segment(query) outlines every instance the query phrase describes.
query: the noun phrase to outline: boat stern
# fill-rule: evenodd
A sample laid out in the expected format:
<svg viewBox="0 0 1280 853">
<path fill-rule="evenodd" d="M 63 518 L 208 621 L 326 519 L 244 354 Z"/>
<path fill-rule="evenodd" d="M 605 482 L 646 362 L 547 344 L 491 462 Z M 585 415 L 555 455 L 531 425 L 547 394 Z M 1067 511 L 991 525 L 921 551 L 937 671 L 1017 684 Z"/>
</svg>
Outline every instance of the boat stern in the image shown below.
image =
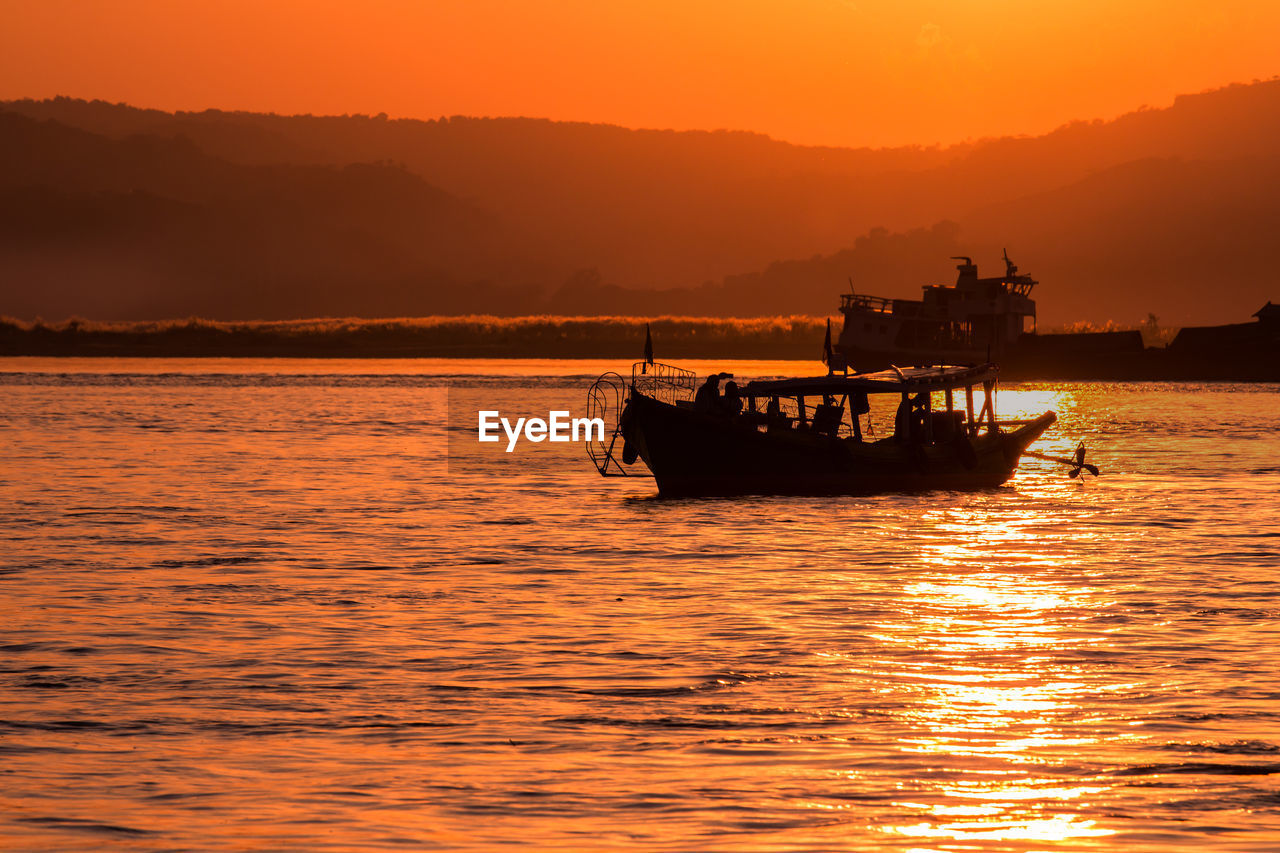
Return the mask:
<svg viewBox="0 0 1280 853">
<path fill-rule="evenodd" d="M 1006 457 L 1015 468 L 1026 450 L 1046 432 L 1057 420 L 1056 412 L 1050 411 L 1008 433 L 1002 435 L 1004 453 Z"/>
</svg>

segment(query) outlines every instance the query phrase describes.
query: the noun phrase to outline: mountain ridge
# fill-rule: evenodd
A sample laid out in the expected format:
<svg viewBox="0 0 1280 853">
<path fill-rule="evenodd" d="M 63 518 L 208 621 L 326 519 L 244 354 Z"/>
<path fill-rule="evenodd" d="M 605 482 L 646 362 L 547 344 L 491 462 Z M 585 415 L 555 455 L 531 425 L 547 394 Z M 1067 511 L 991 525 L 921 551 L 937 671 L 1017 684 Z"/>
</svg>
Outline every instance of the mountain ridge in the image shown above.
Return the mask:
<svg viewBox="0 0 1280 853">
<path fill-rule="evenodd" d="M 96 134 L 99 146 L 132 138 L 134 146 L 154 145 L 153 173 L 175 149 L 214 160 L 238 177 L 235 167 L 369 167 L 378 175 L 405 174 L 383 189 L 393 199 L 412 176 L 475 215 L 467 235 L 439 240 L 443 224 L 379 214 L 377 192 L 366 199 L 359 223 L 341 213 L 343 196 L 316 192 L 277 209 L 312 221 L 326 218 L 307 207 L 330 207 L 328 218 L 365 234 L 363 252 L 391 251 L 381 279 L 362 281 L 350 260 L 328 265 L 346 271 L 294 308 L 292 316 L 315 313 L 318 305 L 360 306 L 328 290 L 353 287 L 394 313 L 557 311 L 564 314 L 664 298 L 657 313 L 732 304 L 741 312 L 828 313 L 852 273 L 860 290 L 913 297 L 920 286 L 949 278 L 948 252 L 995 259 L 1006 245 L 1025 268 L 1043 278 L 1042 313 L 1052 322 L 1139 318 L 1150 311 L 1184 322 L 1233 320 L 1274 286 L 1266 245 L 1280 215 L 1275 162 L 1280 145 L 1280 79 L 1179 96 L 1168 108 L 1136 110 L 1109 121 L 1073 121 L 1041 136 L 1006 137 L 941 148 L 850 149 L 796 145 L 746 131 L 662 131 L 540 119 L 389 119 L 377 116 L 295 116 L 217 111 L 174 113 L 71 99 L 0 102 L 0 115 L 20 115 Z M 86 193 L 94 181 L 76 175 L 75 158 L 66 158 L 35 182 Z M 1196 292 L 1219 278 L 1214 262 L 1230 250 L 1214 305 L 1197 304 Z M 880 256 L 884 234 L 934 234 L 934 240 L 903 239 L 898 257 Z M 1165 161 L 1162 182 L 1137 179 L 1126 163 Z M 289 192 L 261 175 L 259 181 L 267 207 Z M 1183 258 L 1176 268 L 1160 260 L 1161 240 Z M 33 312 L 36 303 L 8 300 L 0 312 Z M 251 304 L 229 307 L 226 318 L 252 319 Z M 0 165 L 0 186 L 17 186 L 22 178 Z M 270 264 L 287 268 L 289 244 L 281 244 Z M 174 259 L 174 288 L 183 288 L 180 259 Z M 401 293 L 394 299 L 372 299 L 382 289 Z M 1131 232 L 1127 250 L 1118 235 Z"/>
</svg>

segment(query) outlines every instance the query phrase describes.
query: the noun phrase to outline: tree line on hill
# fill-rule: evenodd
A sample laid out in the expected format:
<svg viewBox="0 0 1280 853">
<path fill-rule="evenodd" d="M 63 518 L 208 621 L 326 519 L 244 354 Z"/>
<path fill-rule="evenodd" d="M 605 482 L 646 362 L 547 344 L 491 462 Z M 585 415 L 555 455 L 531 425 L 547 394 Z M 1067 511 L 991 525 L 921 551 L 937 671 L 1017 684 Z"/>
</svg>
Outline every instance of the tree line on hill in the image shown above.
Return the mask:
<svg viewBox="0 0 1280 853">
<path fill-rule="evenodd" d="M 1141 110 L 1112 121 L 1077 122 L 1040 137 L 991 139 L 944 148 L 850 149 L 796 146 L 751 133 L 656 131 L 529 119 L 388 120 L 383 116 L 316 117 L 224 112 L 174 113 L 65 98 L 0 104 L 0 314 L 29 318 L 154 319 L 197 315 L 226 320 L 329 316 L 397 317 L 434 314 L 831 315 L 845 290 L 915 298 L 921 285 L 951 281 L 951 255 L 972 255 L 986 274 L 997 272 L 1002 248 L 1042 283 L 1037 293 L 1042 323 L 1138 321 L 1153 309 L 1173 325 L 1237 321 L 1276 294 L 1270 245 L 1280 214 L 1280 81 L 1272 80 L 1180 97 L 1169 108 Z"/>
</svg>

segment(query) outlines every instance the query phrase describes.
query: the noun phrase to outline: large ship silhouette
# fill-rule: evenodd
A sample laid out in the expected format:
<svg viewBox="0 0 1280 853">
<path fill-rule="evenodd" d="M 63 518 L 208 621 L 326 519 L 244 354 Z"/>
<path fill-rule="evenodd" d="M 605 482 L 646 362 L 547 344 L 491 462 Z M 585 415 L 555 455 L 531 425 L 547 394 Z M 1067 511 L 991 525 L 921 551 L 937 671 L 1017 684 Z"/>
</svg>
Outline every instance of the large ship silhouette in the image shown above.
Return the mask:
<svg viewBox="0 0 1280 853">
<path fill-rule="evenodd" d="M 1005 274 L 982 279 L 971 256 L 956 256 L 958 275 L 954 285 L 925 285 L 921 300 L 896 299 L 851 292 L 842 296 L 840 308 L 845 321 L 832 353 L 832 366 L 872 371 L 904 366 L 999 364 L 1004 378 L 1051 379 L 1120 379 L 1280 381 L 1280 307 L 1269 302 L 1254 314 L 1255 322 L 1220 326 L 1183 328 L 1167 347 L 1145 348 L 1140 330 L 1039 334 L 1036 328 L 1036 304 L 1032 296 L 1037 280 L 1021 272 L 1004 251 Z"/>
<path fill-rule="evenodd" d="M 1080 367 L 1095 360 L 1143 353 L 1142 332 L 1097 332 L 1058 334 L 1038 334 L 1036 328 L 1036 301 L 1031 297 L 1038 280 L 1020 272 L 1005 250 L 1005 274 L 981 279 L 972 257 L 961 255 L 951 258 L 958 261 L 956 284 L 927 284 L 920 300 L 903 300 L 852 292 L 841 297 L 840 310 L 846 319 L 835 347 L 837 355 L 859 370 L 882 370 L 894 365 L 977 364 L 994 360 L 1007 370 L 1032 362 L 1065 361 Z"/>
<path fill-rule="evenodd" d="M 1004 251 L 1005 275 L 981 279 L 971 257 L 956 255 L 958 275 L 955 285 L 925 285 L 921 300 L 894 299 L 851 292 L 842 296 L 840 309 L 846 319 L 835 350 L 860 370 L 884 369 L 894 364 L 966 364 L 1005 360 L 1024 335 L 1035 333 L 1036 303 L 1030 296 L 1038 282 L 1029 275 L 1022 274 Z"/>
</svg>

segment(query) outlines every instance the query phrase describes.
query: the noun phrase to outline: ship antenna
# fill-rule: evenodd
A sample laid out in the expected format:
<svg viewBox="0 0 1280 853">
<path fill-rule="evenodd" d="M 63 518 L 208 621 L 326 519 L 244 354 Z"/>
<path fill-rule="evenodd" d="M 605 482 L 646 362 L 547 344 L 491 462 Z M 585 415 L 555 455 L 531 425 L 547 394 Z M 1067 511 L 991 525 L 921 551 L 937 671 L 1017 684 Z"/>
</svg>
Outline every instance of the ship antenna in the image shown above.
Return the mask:
<svg viewBox="0 0 1280 853">
<path fill-rule="evenodd" d="M 1006 277 L 1014 277 L 1017 273 L 1017 266 L 1012 263 L 1007 254 L 1007 249 L 1003 249 L 1003 258 L 1006 265 Z"/>
<path fill-rule="evenodd" d="M 851 291 L 851 294 L 856 294 L 851 274 L 848 279 Z"/>
</svg>

